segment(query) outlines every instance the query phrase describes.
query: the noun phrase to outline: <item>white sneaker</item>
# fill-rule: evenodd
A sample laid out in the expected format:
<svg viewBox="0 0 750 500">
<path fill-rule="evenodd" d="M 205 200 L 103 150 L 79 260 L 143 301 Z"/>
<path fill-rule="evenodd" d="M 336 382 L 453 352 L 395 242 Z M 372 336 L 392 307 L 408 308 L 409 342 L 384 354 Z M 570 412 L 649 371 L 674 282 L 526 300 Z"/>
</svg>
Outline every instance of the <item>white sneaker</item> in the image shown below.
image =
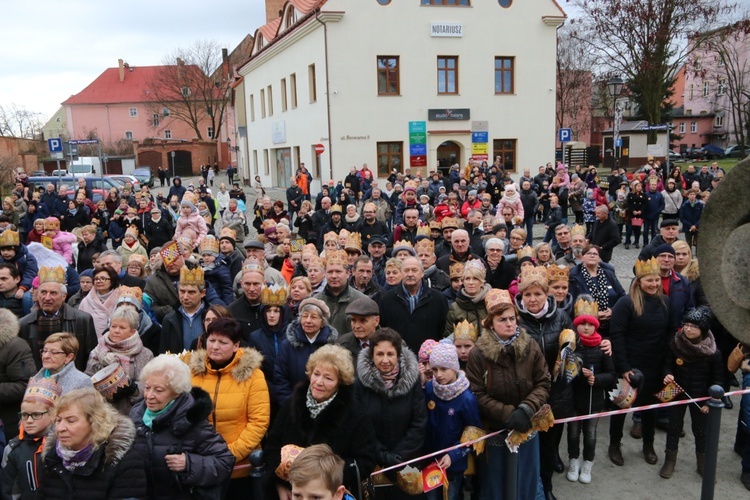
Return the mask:
<svg viewBox="0 0 750 500">
<path fill-rule="evenodd" d="M 593 461 L 588 461 L 584 460 L 578 479 L 581 483 L 585 484 L 589 484 L 591 481 L 591 474 L 593 465 Z"/>
<path fill-rule="evenodd" d="M 569 468 L 567 474 L 567 479 L 572 482 L 579 481 L 580 463 L 580 458 L 571 458 L 569 461 Z"/>
</svg>

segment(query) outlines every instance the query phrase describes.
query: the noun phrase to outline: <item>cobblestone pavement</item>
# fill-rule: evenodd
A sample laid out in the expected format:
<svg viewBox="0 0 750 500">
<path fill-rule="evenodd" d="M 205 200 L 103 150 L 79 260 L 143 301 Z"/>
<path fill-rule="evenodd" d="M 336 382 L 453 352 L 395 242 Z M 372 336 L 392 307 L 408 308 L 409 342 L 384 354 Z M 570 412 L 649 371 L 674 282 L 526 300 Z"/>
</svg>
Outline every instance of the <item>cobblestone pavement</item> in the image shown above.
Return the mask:
<svg viewBox="0 0 750 500">
<path fill-rule="evenodd" d="M 695 471 L 694 439 L 690 430 L 689 416 L 685 417 L 686 437 L 680 440 L 680 450 L 674 474 L 670 480 L 662 479 L 658 474 L 664 459 L 665 432 L 657 430 L 655 446 L 659 460 L 657 465 L 646 464 L 641 451 L 642 441 L 629 437 L 631 422 L 627 419 L 622 446 L 625 466 L 617 467 L 610 462 L 607 456 L 609 424 L 609 418 L 601 419 L 598 427 L 597 452 L 592 474 L 592 482 L 587 485 L 569 482 L 564 474 L 556 474 L 553 480 L 555 496 L 561 500 L 578 498 L 585 494 L 604 499 L 640 499 L 683 500 L 701 497 L 701 479 Z M 735 409 L 722 411 L 722 421 L 715 493 L 715 499 L 737 499 L 750 497 L 739 478 L 741 471 L 740 458 L 733 450 L 739 407 L 739 396 L 733 398 Z M 633 278 L 633 265 L 640 251 L 633 246 L 627 250 L 620 245 L 614 249 L 612 262 L 622 285 L 627 290 Z M 567 430 L 563 435 L 559 450 L 567 471 Z M 267 194 L 275 200 L 280 199 L 285 201 L 285 191 L 279 188 L 266 188 Z M 535 242 L 540 242 L 544 233 L 542 225 L 535 225 Z M 251 211 L 254 201 L 254 191 L 245 187 L 248 198 L 247 206 Z M 221 174 L 215 178 L 215 190 L 221 182 L 227 182 L 225 175 Z M 197 187 L 198 177 L 182 178 L 186 186 L 192 181 Z M 166 193 L 167 187 L 155 189 Z M 253 220 L 250 213 L 249 223 Z"/>
</svg>

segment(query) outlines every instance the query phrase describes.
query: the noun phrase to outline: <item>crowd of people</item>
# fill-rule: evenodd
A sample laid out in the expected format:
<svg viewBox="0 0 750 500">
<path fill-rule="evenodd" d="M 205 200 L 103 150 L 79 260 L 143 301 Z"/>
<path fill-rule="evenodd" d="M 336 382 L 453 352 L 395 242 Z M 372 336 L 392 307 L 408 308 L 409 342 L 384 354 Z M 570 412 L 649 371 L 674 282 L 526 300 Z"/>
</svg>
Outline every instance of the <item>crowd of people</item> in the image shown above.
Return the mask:
<svg viewBox="0 0 750 500">
<path fill-rule="evenodd" d="M 544 419 L 588 416 L 613 408 L 654 404 L 667 393 L 676 399 L 706 396 L 713 383 L 725 387 L 750 383 L 750 346 L 740 344 L 713 316 L 701 284 L 696 249 L 701 211 L 724 172 L 708 166 L 662 176 L 658 161 L 630 176 L 615 168 L 605 180 L 592 168 L 545 165 L 534 178 L 527 169 L 516 184 L 497 159 L 494 164 L 455 165 L 448 173 L 392 172 L 383 188 L 366 165 L 313 194 L 311 175 L 302 164 L 286 191 L 286 202 L 273 200 L 257 181 L 246 209 L 247 195 L 236 183 L 230 191 L 221 183 L 213 197 L 211 167 L 194 187 L 175 177 L 166 195 L 128 186 L 94 205 L 84 185 L 70 197 L 66 186 L 31 193 L 20 178 L 7 209 L 26 208 L 22 214 L 0 214 L 0 415 L 6 440 L 0 477 L 3 498 L 246 498 L 256 450 L 262 450 L 264 498 L 292 499 L 295 462 L 310 454 L 335 465 L 324 487 L 358 498 L 405 498 L 414 493 L 414 477 L 402 463 L 432 452 L 435 458 L 413 464 L 420 470 L 436 463 L 443 479 L 425 497 L 505 499 L 506 475 L 499 473 L 518 453 L 517 498 L 554 498 L 555 473 L 582 484 L 594 483 L 598 417 L 545 428 Z M 690 408 L 697 474 L 703 474 L 707 409 L 703 404 L 636 412 L 629 435 L 642 441 L 643 460 L 658 464 L 656 428 L 667 431 L 659 476 L 673 477 L 686 409 Z M 742 456 L 741 482 L 750 490 L 750 396 L 743 398 L 735 451 Z M 625 247 L 642 245 L 631 283 L 622 283 L 610 261 L 621 246 L 625 228 Z M 610 417 L 608 459 L 619 467 L 636 458 L 622 452 L 625 414 Z M 494 431 L 508 431 L 487 439 L 484 448 L 455 445 Z"/>
</svg>

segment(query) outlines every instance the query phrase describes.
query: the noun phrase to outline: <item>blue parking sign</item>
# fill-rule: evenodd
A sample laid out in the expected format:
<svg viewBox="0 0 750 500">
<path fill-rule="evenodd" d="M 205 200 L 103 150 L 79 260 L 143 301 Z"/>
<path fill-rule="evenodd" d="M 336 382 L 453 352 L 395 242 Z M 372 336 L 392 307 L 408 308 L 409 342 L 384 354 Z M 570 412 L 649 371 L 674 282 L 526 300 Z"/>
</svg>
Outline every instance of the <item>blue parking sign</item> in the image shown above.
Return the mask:
<svg viewBox="0 0 750 500">
<path fill-rule="evenodd" d="M 558 132 L 558 141 L 561 142 L 570 142 L 572 138 L 572 130 L 569 128 L 561 128 Z"/>
<path fill-rule="evenodd" d="M 62 139 L 58 138 L 51 138 L 53 139 L 48 139 L 48 146 L 50 153 L 52 153 L 63 152 L 63 144 Z"/>
</svg>

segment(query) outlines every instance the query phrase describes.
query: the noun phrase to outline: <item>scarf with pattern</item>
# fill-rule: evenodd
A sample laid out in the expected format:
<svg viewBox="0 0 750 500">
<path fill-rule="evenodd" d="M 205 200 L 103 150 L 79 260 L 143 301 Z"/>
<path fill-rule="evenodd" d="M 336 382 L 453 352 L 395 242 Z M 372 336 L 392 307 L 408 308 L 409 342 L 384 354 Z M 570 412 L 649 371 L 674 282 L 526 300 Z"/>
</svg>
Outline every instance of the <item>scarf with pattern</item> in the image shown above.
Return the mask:
<svg viewBox="0 0 750 500">
<path fill-rule="evenodd" d="M 331 397 L 324 401 L 320 402 L 316 401 L 312 395 L 310 387 L 308 387 L 306 398 L 306 406 L 310 412 L 311 417 L 314 421 L 322 411 L 336 398 L 337 392 L 332 395 Z"/>
<path fill-rule="evenodd" d="M 457 378 L 454 382 L 444 385 L 439 384 L 433 377 L 433 390 L 438 398 L 444 401 L 449 401 L 454 399 L 469 388 L 469 382 L 464 371 L 459 371 Z"/>
</svg>

